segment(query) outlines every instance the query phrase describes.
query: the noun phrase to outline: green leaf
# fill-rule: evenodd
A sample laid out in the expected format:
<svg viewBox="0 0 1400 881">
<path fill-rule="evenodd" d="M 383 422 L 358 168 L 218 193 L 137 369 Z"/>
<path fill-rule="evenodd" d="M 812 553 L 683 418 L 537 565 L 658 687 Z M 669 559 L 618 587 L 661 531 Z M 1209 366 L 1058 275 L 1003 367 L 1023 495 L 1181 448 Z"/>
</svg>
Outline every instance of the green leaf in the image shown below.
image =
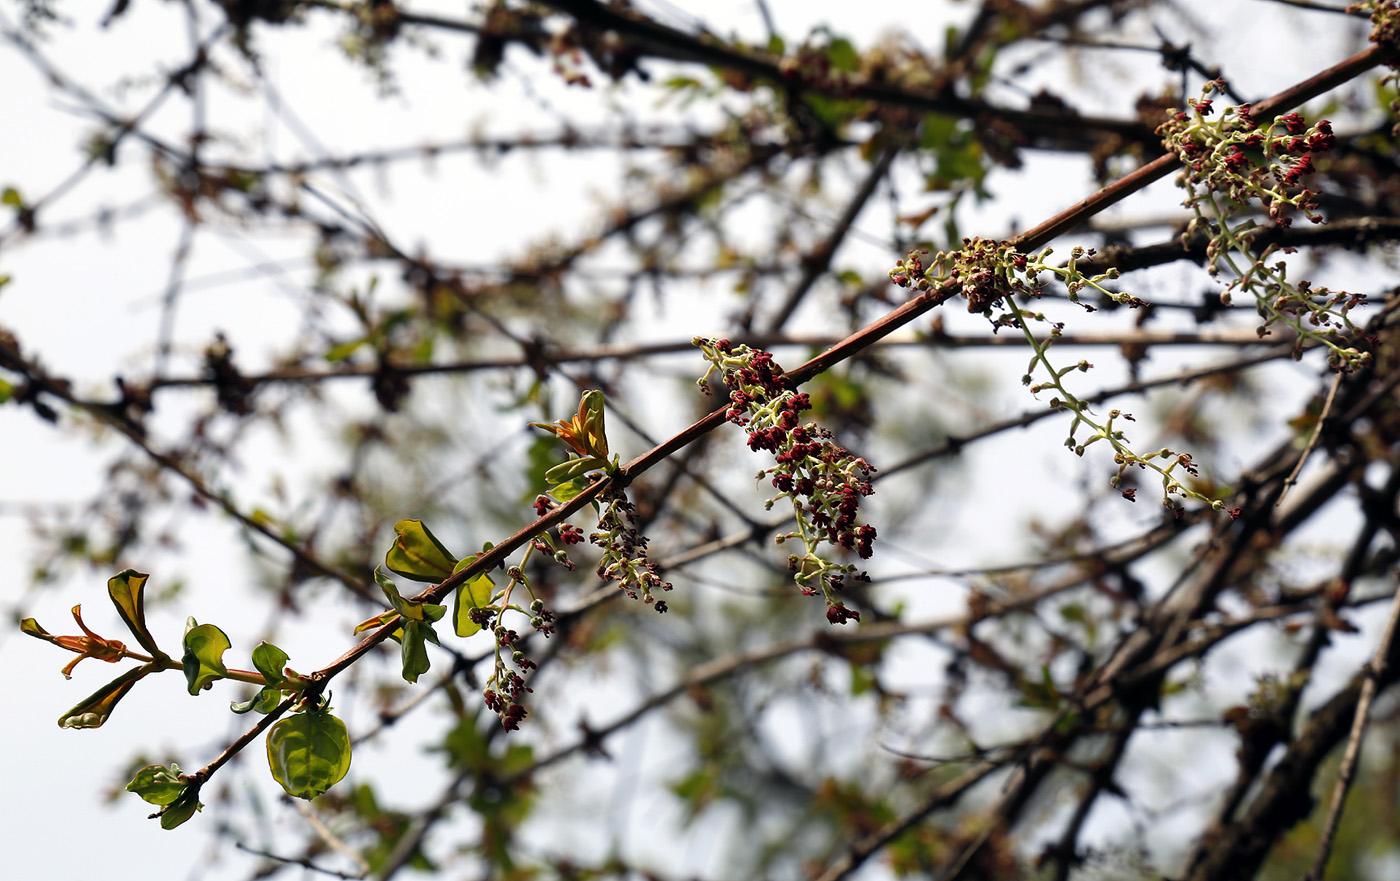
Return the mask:
<svg viewBox="0 0 1400 881">
<path fill-rule="evenodd" d="M 469 637 L 480 631 L 482 627 L 469 618 L 472 609 L 487 606 L 490 602 L 494 589 L 494 582 L 488 574 L 482 574 L 459 587 L 454 593 L 453 620 L 455 633 L 460 637 Z M 477 554 L 462 560 L 457 567 L 457 572 L 475 562 Z"/>
<path fill-rule="evenodd" d="M 580 478 L 561 483 L 548 491 L 550 496 L 560 503 L 566 503 L 581 494 L 592 482 L 584 478 Z"/>
<path fill-rule="evenodd" d="M 418 676 L 430 669 L 430 659 L 427 654 L 425 641 L 440 644 L 432 624 L 444 617 L 447 608 L 443 605 L 413 601 L 402 597 L 393 583 L 377 567 L 374 576 L 395 612 L 399 614 L 402 624 L 401 628 L 391 636 L 401 643 L 402 676 L 407 682 L 417 682 Z"/>
<path fill-rule="evenodd" d="M 161 765 L 149 765 L 138 770 L 133 778 L 125 787 L 126 791 L 135 793 L 148 803 L 160 806 L 170 805 L 176 801 L 186 788 L 188 780 L 183 779 L 178 764 L 173 764 L 168 768 Z"/>
<path fill-rule="evenodd" d="M 551 485 L 569 482 L 581 477 L 589 471 L 601 469 L 607 466 L 607 460 L 598 457 L 576 458 L 572 457 L 567 461 L 551 468 L 546 472 L 545 477 L 546 482 Z"/>
<path fill-rule="evenodd" d="M 381 570 L 376 567 L 375 578 L 395 612 L 406 622 L 423 621 L 431 623 L 441 619 L 444 615 L 446 610 L 444 606 L 416 601 L 402 597 L 393 582 L 383 575 Z M 449 570 L 444 579 L 453 573 Z"/>
<path fill-rule="evenodd" d="M 163 829 L 172 829 L 184 823 L 197 811 L 202 810 L 203 805 L 197 800 L 200 787 L 182 775 L 177 764 L 173 764 L 168 768 L 157 765 L 150 765 L 138 770 L 131 782 L 125 787 L 127 791 L 135 793 L 149 803 L 161 806 L 161 810 L 156 814 Z"/>
<path fill-rule="evenodd" d="M 610 453 L 605 431 L 605 396 L 601 390 L 588 390 L 581 397 L 579 413 L 583 418 L 582 423 L 589 450 L 597 457 L 605 460 Z"/>
<path fill-rule="evenodd" d="M 343 778 L 351 763 L 351 749 L 347 730 L 344 723 L 324 709 L 316 709 L 295 715 L 274 724 L 267 736 L 267 752 L 272 775 L 290 795 L 308 800 L 323 794 Z"/>
<path fill-rule="evenodd" d="M 408 682 L 416 683 L 419 676 L 430 669 L 431 662 L 426 649 L 426 641 L 441 645 L 430 622 L 420 621 L 406 621 L 403 628 L 396 636 L 401 644 L 402 677 Z M 425 609 L 439 610 L 433 621 L 445 614 L 445 606 L 425 605 Z"/>
<path fill-rule="evenodd" d="M 850 72 L 859 71 L 860 61 L 859 55 L 850 41 L 844 38 L 834 38 L 826 49 L 826 56 L 833 69 Z"/>
<path fill-rule="evenodd" d="M 423 524 L 420 520 L 402 520 L 395 524 L 396 538 L 386 557 L 385 563 L 388 569 L 410 580 L 432 583 L 438 583 L 450 576 L 458 560 L 450 553 Z"/>
<path fill-rule="evenodd" d="M 0 404 L 6 403 L 12 397 L 15 387 L 11 384 L 0 378 Z"/>
<path fill-rule="evenodd" d="M 332 363 L 342 361 L 348 358 L 358 349 L 370 341 L 366 336 L 358 339 L 340 343 L 330 348 L 324 355 L 325 360 Z"/>
<path fill-rule="evenodd" d="M 10 186 L 4 188 L 3 193 L 0 193 L 0 204 L 2 204 L 17 208 L 24 208 L 24 202 L 22 197 L 16 188 Z"/>
<path fill-rule="evenodd" d="M 210 624 L 198 625 L 194 618 L 189 617 L 183 641 L 185 650 L 182 661 L 189 693 L 195 695 L 212 686 L 212 680 L 225 677 L 228 671 L 222 662 L 222 654 L 232 646 L 226 635 L 217 627 Z"/>
<path fill-rule="evenodd" d="M 107 581 L 109 595 L 121 618 L 143 648 L 157 658 L 169 657 L 160 650 L 154 638 L 148 630 L 144 616 L 144 605 L 143 590 L 149 575 L 130 569 L 126 569 Z"/>
<path fill-rule="evenodd" d="M 107 684 L 62 715 L 57 722 L 61 728 L 100 728 L 109 717 L 116 704 L 128 693 L 135 683 L 146 675 L 159 669 L 157 664 L 148 664 L 127 672 Z"/>
<path fill-rule="evenodd" d="M 273 711 L 280 703 L 283 693 L 275 686 L 265 686 L 251 699 L 241 702 L 231 702 L 230 709 L 236 714 L 243 714 L 255 710 L 260 714 L 265 715 Z"/>
<path fill-rule="evenodd" d="M 263 675 L 269 685 L 278 685 L 286 679 L 283 670 L 289 658 L 287 654 L 275 645 L 263 641 L 256 646 L 251 654 L 253 664 L 256 670 Z"/>
<path fill-rule="evenodd" d="M 176 801 L 162 809 L 157 815 L 162 829 L 171 830 L 181 825 L 193 816 L 195 812 L 202 811 L 203 805 L 198 799 L 199 786 L 187 786 L 184 791 Z"/>
</svg>

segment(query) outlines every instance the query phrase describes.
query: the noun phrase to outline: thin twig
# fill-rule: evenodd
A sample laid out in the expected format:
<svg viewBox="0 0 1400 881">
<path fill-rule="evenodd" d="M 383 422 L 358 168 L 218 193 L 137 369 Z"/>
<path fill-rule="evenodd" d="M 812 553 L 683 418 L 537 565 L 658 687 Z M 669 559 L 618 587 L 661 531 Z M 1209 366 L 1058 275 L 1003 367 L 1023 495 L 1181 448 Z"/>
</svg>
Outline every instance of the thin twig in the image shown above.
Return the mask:
<svg viewBox="0 0 1400 881">
<path fill-rule="evenodd" d="M 1339 371 L 1334 376 L 1320 413 L 1308 442 L 1292 471 L 1285 480 L 1279 496 L 1274 507 L 1281 505 L 1289 490 L 1296 482 L 1299 474 L 1318 441 L 1324 424 L 1329 414 L 1343 375 Z"/>
<path fill-rule="evenodd" d="M 346 856 L 357 866 L 359 873 L 353 877 L 363 878 L 368 874 L 370 867 L 368 862 L 362 854 L 352 848 L 330 830 L 305 800 L 292 798 L 296 808 L 322 841 L 333 850 Z"/>
<path fill-rule="evenodd" d="M 300 866 L 307 870 L 345 879 L 359 879 L 365 877 L 365 874 L 352 875 L 319 866 L 306 857 L 294 858 L 282 856 L 258 849 L 236 842 L 234 846 L 240 851 L 288 865 L 295 865 Z M 266 877 L 261 872 L 256 877 Z"/>
</svg>

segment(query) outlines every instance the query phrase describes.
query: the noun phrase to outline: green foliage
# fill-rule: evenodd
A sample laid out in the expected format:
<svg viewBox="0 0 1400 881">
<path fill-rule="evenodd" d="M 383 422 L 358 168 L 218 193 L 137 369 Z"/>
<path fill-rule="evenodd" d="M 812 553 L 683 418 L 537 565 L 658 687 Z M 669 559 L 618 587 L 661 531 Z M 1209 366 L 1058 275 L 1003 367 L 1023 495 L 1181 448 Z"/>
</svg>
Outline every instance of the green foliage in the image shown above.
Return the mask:
<svg viewBox="0 0 1400 881">
<path fill-rule="evenodd" d="M 227 676 L 228 672 L 222 661 L 223 653 L 232 646 L 228 638 L 218 627 L 209 624 L 199 625 L 191 616 L 188 620 L 183 640 L 184 652 L 182 663 L 189 693 L 193 696 L 212 687 L 213 681 Z"/>
<path fill-rule="evenodd" d="M 454 600 L 452 618 L 456 635 L 465 638 L 473 635 L 482 629 L 481 625 L 471 619 L 471 610 L 476 609 L 483 609 L 489 606 L 495 589 L 494 582 L 490 575 L 482 574 L 465 583 L 454 591 Z M 472 564 L 476 559 L 476 554 L 460 561 L 454 569 L 454 573 Z"/>
<path fill-rule="evenodd" d="M 416 682 L 419 676 L 429 670 L 431 663 L 426 648 L 426 642 L 440 644 L 432 625 L 446 615 L 446 607 L 438 604 L 424 603 L 403 598 L 392 581 L 376 569 L 375 578 L 399 619 L 399 627 L 391 636 L 401 644 L 402 675 L 407 682 Z"/>
<path fill-rule="evenodd" d="M 126 790 L 137 794 L 144 800 L 161 808 L 157 814 L 162 828 L 168 830 L 178 827 L 204 808 L 198 799 L 200 785 L 193 783 L 181 773 L 177 763 L 168 767 L 152 765 L 140 769 L 126 786 Z"/>
<path fill-rule="evenodd" d="M 441 582 L 453 574 L 458 561 L 424 525 L 420 520 L 402 520 L 395 524 L 396 538 L 385 559 L 385 566 L 398 575 L 415 581 L 433 583 Z"/>
<path fill-rule="evenodd" d="M 323 794 L 343 778 L 348 771 L 352 759 L 348 731 L 344 723 L 325 709 L 317 708 L 297 713 L 274 724 L 267 734 L 267 754 L 272 775 L 289 795 L 309 800 Z"/>
<path fill-rule="evenodd" d="M 144 590 L 148 575 L 127 569 L 108 580 L 108 594 L 123 621 L 136 638 L 139 644 L 158 659 L 166 657 L 147 628 L 144 610 Z"/>
<path fill-rule="evenodd" d="M 268 684 L 260 689 L 253 698 L 242 702 L 231 702 L 231 710 L 238 715 L 253 711 L 265 715 L 273 711 L 282 699 L 285 690 L 298 691 L 304 684 L 294 671 L 284 667 L 289 659 L 288 655 L 278 647 L 263 641 L 251 652 L 254 666 Z"/>
<path fill-rule="evenodd" d="M 110 716 L 117 703 L 126 696 L 138 681 L 159 668 L 154 665 L 147 665 L 126 672 L 101 688 L 63 714 L 58 721 L 60 728 L 97 728 L 102 726 Z"/>
</svg>

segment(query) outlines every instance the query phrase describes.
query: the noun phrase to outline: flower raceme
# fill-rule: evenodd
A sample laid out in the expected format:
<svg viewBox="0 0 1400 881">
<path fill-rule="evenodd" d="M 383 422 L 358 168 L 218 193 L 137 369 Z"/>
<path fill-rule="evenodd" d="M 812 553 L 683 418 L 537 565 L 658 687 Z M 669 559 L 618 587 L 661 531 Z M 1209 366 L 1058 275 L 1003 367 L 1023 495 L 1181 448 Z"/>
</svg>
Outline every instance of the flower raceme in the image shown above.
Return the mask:
<svg viewBox="0 0 1400 881">
<path fill-rule="evenodd" d="M 725 340 L 696 338 L 692 342 L 712 365 L 698 384 L 709 394 L 708 377 L 718 370 L 729 395 L 728 421 L 746 430 L 749 449 L 773 453 L 776 465 L 758 472 L 757 479 L 767 479 L 780 494 L 765 503 L 770 510 L 779 499 L 788 498 L 793 506 L 797 529 L 777 538 L 779 543 L 794 539 L 802 541 L 805 553 L 789 555 L 789 567 L 804 595 L 822 593 L 828 605 L 827 619 L 834 624 L 859 619 L 859 612 L 848 609 L 836 596 L 848 575 L 865 581 L 864 572 L 857 575 L 855 565 L 833 563 L 821 554 L 821 544 L 833 545 L 854 553 L 863 560 L 871 556 L 876 527 L 858 522 L 860 500 L 873 491 L 870 479 L 876 469 L 833 441 L 831 432 L 813 423 L 803 423 L 800 415 L 811 407 L 809 395 L 791 390 L 771 354 Z"/>
<path fill-rule="evenodd" d="M 1262 339 L 1278 327 L 1295 334 L 1295 357 L 1300 357 L 1308 344 L 1326 347 L 1331 367 L 1346 373 L 1366 364 L 1372 355 L 1349 343 L 1366 335 L 1350 318 L 1351 310 L 1366 303 L 1365 296 L 1319 287 L 1288 276 L 1286 262 L 1278 257 L 1293 251 L 1274 244 L 1260 250 L 1254 240 L 1263 229 L 1249 216 L 1257 202 L 1278 229 L 1291 226 L 1293 212 L 1300 212 L 1312 223 L 1323 223 L 1316 192 L 1301 183 L 1315 168 L 1316 157 L 1331 150 L 1337 142 L 1330 123 L 1323 119 L 1310 126 L 1296 111 L 1281 115 L 1266 124 L 1254 118 L 1249 105 L 1225 106 L 1217 114 L 1210 95 L 1224 90 L 1223 81 L 1206 82 L 1201 99 L 1190 103 L 1190 112 L 1178 109 L 1159 130 L 1167 147 L 1179 156 L 1185 168 L 1177 182 L 1188 192 L 1184 203 L 1195 215 L 1183 236 L 1208 235 L 1207 267 L 1213 276 L 1231 278 L 1219 296 L 1227 306 L 1237 293 L 1252 296 L 1263 322 L 1258 331 Z"/>
</svg>

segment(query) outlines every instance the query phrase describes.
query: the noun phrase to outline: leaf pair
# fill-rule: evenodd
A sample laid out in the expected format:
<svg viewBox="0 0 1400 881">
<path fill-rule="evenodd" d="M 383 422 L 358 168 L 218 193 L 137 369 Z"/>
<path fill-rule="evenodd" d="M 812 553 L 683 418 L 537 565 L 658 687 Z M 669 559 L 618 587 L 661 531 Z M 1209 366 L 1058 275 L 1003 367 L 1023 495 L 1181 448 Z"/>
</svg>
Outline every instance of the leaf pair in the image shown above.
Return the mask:
<svg viewBox="0 0 1400 881">
<path fill-rule="evenodd" d="M 203 807 L 198 798 L 200 786 L 181 773 L 179 765 L 173 763 L 169 768 L 159 765 L 151 765 L 141 768 L 127 785 L 126 790 L 137 794 L 144 800 L 161 808 L 152 818 L 159 818 L 161 827 L 168 830 L 181 825 Z"/>
<path fill-rule="evenodd" d="M 420 520 L 402 520 L 395 524 L 396 540 L 386 556 L 386 567 L 397 574 L 414 581 L 433 583 L 440 583 L 475 562 L 478 554 L 457 560 Z M 454 631 L 460 637 L 470 637 L 482 628 L 470 619 L 471 609 L 489 606 L 494 592 L 494 580 L 488 575 L 482 574 L 458 588 L 455 594 L 453 615 Z M 483 552 L 493 547 L 489 543 L 483 547 Z"/>
</svg>

